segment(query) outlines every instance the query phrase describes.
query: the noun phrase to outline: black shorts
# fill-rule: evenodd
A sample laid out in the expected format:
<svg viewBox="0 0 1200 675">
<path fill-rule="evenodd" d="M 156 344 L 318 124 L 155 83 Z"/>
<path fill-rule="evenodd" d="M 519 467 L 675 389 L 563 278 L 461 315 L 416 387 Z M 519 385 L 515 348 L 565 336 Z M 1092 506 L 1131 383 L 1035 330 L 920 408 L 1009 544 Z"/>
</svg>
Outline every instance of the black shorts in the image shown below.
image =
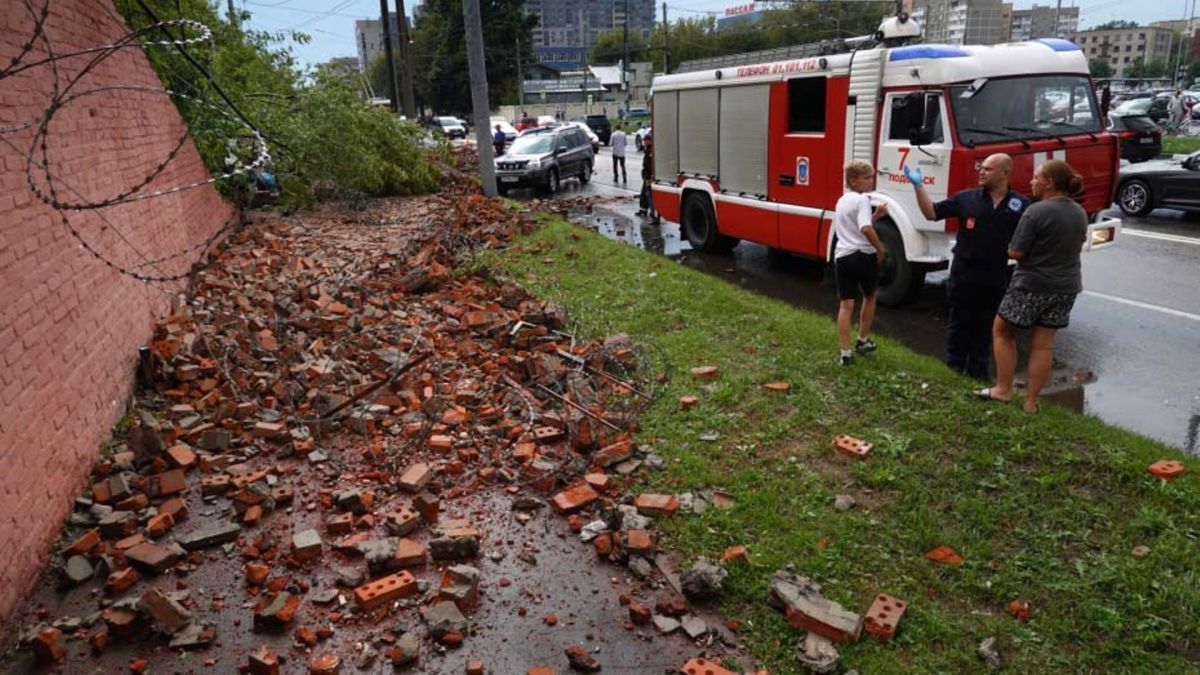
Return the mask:
<svg viewBox="0 0 1200 675">
<path fill-rule="evenodd" d="M 1068 326 L 1070 313 L 1073 307 L 1077 294 L 1073 293 L 1062 294 L 1041 292 L 1010 288 L 1006 293 L 997 312 L 1007 322 L 1021 328 L 1028 328 L 1034 325 L 1047 328 L 1060 329 Z"/>
<path fill-rule="evenodd" d="M 879 268 L 875 254 L 869 254 L 860 251 L 856 251 L 848 255 L 835 259 L 835 273 L 839 300 L 855 299 L 861 296 L 871 296 L 876 293 L 879 277 Z"/>
</svg>

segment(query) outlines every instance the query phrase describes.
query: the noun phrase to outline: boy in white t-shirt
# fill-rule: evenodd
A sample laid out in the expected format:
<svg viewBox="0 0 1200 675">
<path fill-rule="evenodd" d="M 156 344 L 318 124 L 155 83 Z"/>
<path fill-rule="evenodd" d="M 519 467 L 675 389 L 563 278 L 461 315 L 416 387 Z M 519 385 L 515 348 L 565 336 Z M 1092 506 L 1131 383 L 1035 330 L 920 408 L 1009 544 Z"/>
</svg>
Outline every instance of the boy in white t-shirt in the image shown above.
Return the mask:
<svg viewBox="0 0 1200 675">
<path fill-rule="evenodd" d="M 868 162 L 854 159 L 845 166 L 845 181 L 849 190 L 837 202 L 834 219 L 834 230 L 838 240 L 834 254 L 839 303 L 837 326 L 840 350 L 839 362 L 845 367 L 853 362 L 850 337 L 855 301 L 861 292 L 863 300 L 860 312 L 858 338 L 853 350 L 863 354 L 874 351 L 878 345 L 868 337 L 876 305 L 876 291 L 879 278 L 879 270 L 884 258 L 884 248 L 872 224 L 887 215 L 886 205 L 881 204 L 872 211 L 869 198 L 865 193 L 874 187 L 874 170 Z"/>
</svg>

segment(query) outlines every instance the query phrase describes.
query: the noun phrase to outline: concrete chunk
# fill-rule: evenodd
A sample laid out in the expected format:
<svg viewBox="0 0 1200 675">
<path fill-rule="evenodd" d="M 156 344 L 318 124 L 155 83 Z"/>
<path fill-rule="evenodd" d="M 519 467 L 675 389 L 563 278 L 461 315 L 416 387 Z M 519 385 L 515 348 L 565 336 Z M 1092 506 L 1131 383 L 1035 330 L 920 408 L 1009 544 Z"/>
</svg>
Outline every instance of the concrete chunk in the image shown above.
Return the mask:
<svg viewBox="0 0 1200 675">
<path fill-rule="evenodd" d="M 789 624 L 794 628 L 815 632 L 840 644 L 854 643 L 858 640 L 862 626 L 862 617 L 821 596 L 819 592 L 819 586 L 807 578 L 783 571 L 775 572 L 770 584 L 768 601 L 771 605 L 786 612 Z"/>
<path fill-rule="evenodd" d="M 242 529 L 238 523 L 222 522 L 202 528 L 179 538 L 179 544 L 189 551 L 198 550 L 230 542 L 236 540 Z"/>
</svg>

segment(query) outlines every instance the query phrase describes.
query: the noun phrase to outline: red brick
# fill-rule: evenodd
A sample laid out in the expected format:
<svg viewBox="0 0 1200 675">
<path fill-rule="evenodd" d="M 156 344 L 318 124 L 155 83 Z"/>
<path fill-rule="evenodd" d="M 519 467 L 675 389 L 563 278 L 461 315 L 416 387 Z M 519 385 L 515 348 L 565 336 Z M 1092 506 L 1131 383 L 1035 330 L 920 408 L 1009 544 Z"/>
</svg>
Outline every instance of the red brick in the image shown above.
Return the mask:
<svg viewBox="0 0 1200 675">
<path fill-rule="evenodd" d="M 100 542 L 99 530 L 94 528 L 86 531 L 62 552 L 65 557 L 88 553 Z"/>
<path fill-rule="evenodd" d="M 648 516 L 657 516 L 670 515 L 679 509 L 679 502 L 673 495 L 653 494 L 640 494 L 635 501 L 635 506 L 640 514 Z"/>
<path fill-rule="evenodd" d="M 45 664 L 57 662 L 66 655 L 66 649 L 63 643 L 62 634 L 59 629 L 51 627 L 40 631 L 31 643 L 31 648 L 38 661 Z"/>
<path fill-rule="evenodd" d="M 722 556 L 721 561 L 724 563 L 736 562 L 737 563 L 744 563 L 748 561 L 747 550 L 745 546 L 739 546 L 741 545 L 732 547 L 726 549 Z"/>
<path fill-rule="evenodd" d="M 653 553 L 656 547 L 654 535 L 650 532 L 643 530 L 636 530 L 630 529 L 627 533 L 626 549 L 631 553 Z"/>
<path fill-rule="evenodd" d="M 844 455 L 858 459 L 866 459 L 873 446 L 872 444 L 850 436 L 843 434 L 836 437 L 833 442 L 833 447 Z"/>
<path fill-rule="evenodd" d="M 146 526 L 147 534 L 153 538 L 158 538 L 166 534 L 174 524 L 174 517 L 169 513 L 160 513 L 149 520 Z"/>
<path fill-rule="evenodd" d="M 693 658 L 686 662 L 679 670 L 685 675 L 735 675 L 732 671 L 728 670 L 712 661 L 702 658 Z"/>
<path fill-rule="evenodd" d="M 418 543 L 408 538 L 401 538 L 397 545 L 397 549 L 393 558 L 395 565 L 402 568 L 411 567 L 418 567 L 425 564 L 427 555 L 425 548 Z"/>
<path fill-rule="evenodd" d="M 954 566 L 961 566 L 964 562 L 963 557 L 953 549 L 948 546 L 942 545 L 926 553 L 926 557 L 931 561 L 944 563 Z"/>
<path fill-rule="evenodd" d="M 422 462 L 412 466 L 406 470 L 399 480 L 399 485 L 400 489 L 412 493 L 418 492 L 428 483 L 432 476 L 430 469 L 428 464 Z"/>
<path fill-rule="evenodd" d="M 414 596 L 417 592 L 417 585 L 416 580 L 408 571 L 403 571 L 362 585 L 354 589 L 354 596 L 356 604 L 365 610 L 369 610 L 389 604 L 398 599 Z"/>
<path fill-rule="evenodd" d="M 697 397 L 693 396 L 683 396 L 679 398 L 679 406 L 681 410 L 689 410 L 698 406 L 699 401 Z"/>
<path fill-rule="evenodd" d="M 763 388 L 769 391 L 777 393 L 788 393 L 790 390 L 790 384 L 786 382 L 770 382 L 762 384 Z"/>
<path fill-rule="evenodd" d="M 266 580 L 270 573 L 270 568 L 265 565 L 254 563 L 247 563 L 244 568 L 246 580 L 247 584 L 254 586 L 262 585 Z"/>
<path fill-rule="evenodd" d="M 182 492 L 186 489 L 186 479 L 182 469 L 173 469 L 160 474 L 156 477 L 157 487 L 157 494 L 160 496 L 170 496 L 178 494 Z"/>
<path fill-rule="evenodd" d="M 907 604 L 902 600 L 886 594 L 879 594 L 875 598 L 864 618 L 864 628 L 871 635 L 881 641 L 887 641 L 894 637 L 898 625 L 907 609 Z"/>
<path fill-rule="evenodd" d="M 105 581 L 104 587 L 106 592 L 113 595 L 118 594 L 126 590 L 132 586 L 140 579 L 140 575 L 131 566 L 124 569 L 112 572 Z"/>
<path fill-rule="evenodd" d="M 280 671 L 278 658 L 268 647 L 264 646 L 258 651 L 249 656 L 248 667 L 248 671 L 250 675 L 279 675 Z"/>
<path fill-rule="evenodd" d="M 526 675 L 557 675 L 557 671 L 553 668 L 545 667 L 531 667 L 526 670 Z"/>
<path fill-rule="evenodd" d="M 698 366 L 691 369 L 692 376 L 700 379 L 709 380 L 713 380 L 717 378 L 719 374 L 719 368 L 716 366 Z"/>
<path fill-rule="evenodd" d="M 158 508 L 160 514 L 170 515 L 175 523 L 177 523 L 187 518 L 188 512 L 187 506 L 185 501 L 179 498 L 171 498 L 160 504 Z"/>
<path fill-rule="evenodd" d="M 257 422 L 253 429 L 254 435 L 261 438 L 272 439 L 279 438 L 286 434 L 286 424 L 282 423 L 262 422 Z"/>
<path fill-rule="evenodd" d="M 1008 605 L 1007 609 L 1010 614 L 1019 620 L 1025 622 L 1029 621 L 1031 617 L 1031 610 L 1028 602 L 1021 599 L 1013 599 Z"/>
<path fill-rule="evenodd" d="M 628 440 L 624 440 L 605 447 L 595 453 L 592 458 L 593 466 L 606 467 L 621 462 L 633 456 L 634 449 L 632 442 Z"/>
<path fill-rule="evenodd" d="M 336 514 L 326 519 L 326 529 L 329 534 L 334 535 L 341 535 L 348 534 L 354 530 L 354 517 L 353 513 L 347 512 L 346 513 Z"/>
<path fill-rule="evenodd" d="M 587 473 L 584 477 L 586 483 L 598 492 L 605 492 L 610 486 L 612 482 L 609 476 L 602 472 Z"/>
<path fill-rule="evenodd" d="M 243 523 L 250 526 L 256 525 L 261 519 L 263 512 L 261 505 L 256 504 L 248 507 L 243 515 L 242 520 Z"/>
<path fill-rule="evenodd" d="M 556 509 L 565 514 L 570 514 L 585 508 L 598 499 L 599 495 L 588 484 L 581 484 L 559 493 L 553 497 L 552 502 Z"/>
<path fill-rule="evenodd" d="M 652 613 L 652 609 L 648 606 L 635 601 L 631 601 L 628 606 L 628 612 L 631 622 L 637 625 L 643 625 L 648 624 L 651 619 Z"/>
<path fill-rule="evenodd" d="M 1182 462 L 1174 460 L 1161 460 L 1149 465 L 1147 470 L 1153 475 L 1164 480 L 1170 480 L 1184 473 L 1186 469 Z"/>
<path fill-rule="evenodd" d="M 479 660 L 472 659 L 468 661 L 466 668 L 466 675 L 484 675 L 485 672 L 483 662 Z"/>
<path fill-rule="evenodd" d="M 166 453 L 168 462 L 175 467 L 187 471 L 194 467 L 197 461 L 196 454 L 186 445 L 180 444 L 169 447 Z"/>
</svg>

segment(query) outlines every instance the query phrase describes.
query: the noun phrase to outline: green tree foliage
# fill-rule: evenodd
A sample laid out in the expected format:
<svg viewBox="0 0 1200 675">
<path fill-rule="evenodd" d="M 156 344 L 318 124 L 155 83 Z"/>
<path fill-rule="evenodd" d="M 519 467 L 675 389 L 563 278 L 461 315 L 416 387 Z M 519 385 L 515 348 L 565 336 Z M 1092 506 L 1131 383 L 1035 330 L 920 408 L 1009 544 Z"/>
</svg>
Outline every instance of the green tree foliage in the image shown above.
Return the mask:
<svg viewBox="0 0 1200 675">
<path fill-rule="evenodd" d="M 671 21 L 668 44 L 672 69 L 683 61 L 870 34 L 876 30 L 881 20 L 894 10 L 893 2 L 797 3 L 786 9 L 769 11 L 756 23 L 736 23 L 718 31 L 715 18 L 708 16 L 688 16 Z M 664 72 L 664 36 L 662 23 L 657 23 L 648 42 L 630 35 L 630 60 L 652 60 L 656 72 Z M 592 63 L 611 64 L 620 59 L 623 53 L 622 31 L 617 30 L 601 34 L 589 52 Z"/>
<path fill-rule="evenodd" d="M 1089 61 L 1089 70 L 1092 77 L 1096 79 L 1107 79 L 1113 77 L 1114 70 L 1106 59 L 1094 58 Z"/>
<path fill-rule="evenodd" d="M 306 204 L 318 197 L 330 196 L 407 194 L 437 189 L 436 171 L 417 142 L 420 133 L 415 126 L 401 123 L 388 111 L 370 106 L 360 97 L 353 82 L 325 68 L 307 74 L 300 71 L 289 50 L 278 46 L 286 39 L 305 41 L 305 35 L 262 32 L 242 29 L 250 15 L 244 12 L 237 23 L 228 22 L 207 0 L 143 0 L 160 20 L 189 19 L 201 22 L 213 31 L 215 44 L 190 46 L 186 51 L 212 75 L 213 80 L 267 140 L 273 162 L 269 168 L 284 185 L 284 197 L 290 204 Z M 175 101 L 209 170 L 215 174 L 226 171 L 232 140 L 242 142 L 232 151 L 246 159 L 250 130 L 226 105 L 208 78 L 173 47 L 155 47 L 145 51 L 166 88 L 199 98 L 230 113 L 224 116 L 195 101 L 177 96 Z M 116 0 L 116 7 L 134 31 L 154 25 L 137 0 Z M 218 184 L 228 193 L 236 188 L 227 180 Z M 185 34 L 180 27 L 171 29 L 177 39 Z M 164 39 L 166 35 L 155 33 L 144 40 Z"/>
<path fill-rule="evenodd" d="M 1143 59 L 1129 66 L 1125 72 L 1125 76 L 1131 78 L 1154 78 L 1163 77 L 1169 75 L 1170 67 L 1166 60 L 1160 59 L 1146 63 Z"/>
<path fill-rule="evenodd" d="M 1121 29 L 1138 28 L 1139 24 L 1135 21 L 1121 20 L 1114 20 L 1093 27 L 1088 30 L 1106 30 Z"/>
<path fill-rule="evenodd" d="M 426 108 L 439 113 L 465 113 L 471 109 L 469 75 L 461 0 L 427 0 L 426 13 L 413 31 L 414 89 L 419 100 Z M 480 0 L 480 6 L 489 93 L 489 105 L 494 108 L 502 101 L 515 101 L 517 89 L 517 50 L 519 44 L 524 64 L 534 63 L 531 32 L 537 24 L 537 16 L 524 14 L 524 0 Z"/>
</svg>

